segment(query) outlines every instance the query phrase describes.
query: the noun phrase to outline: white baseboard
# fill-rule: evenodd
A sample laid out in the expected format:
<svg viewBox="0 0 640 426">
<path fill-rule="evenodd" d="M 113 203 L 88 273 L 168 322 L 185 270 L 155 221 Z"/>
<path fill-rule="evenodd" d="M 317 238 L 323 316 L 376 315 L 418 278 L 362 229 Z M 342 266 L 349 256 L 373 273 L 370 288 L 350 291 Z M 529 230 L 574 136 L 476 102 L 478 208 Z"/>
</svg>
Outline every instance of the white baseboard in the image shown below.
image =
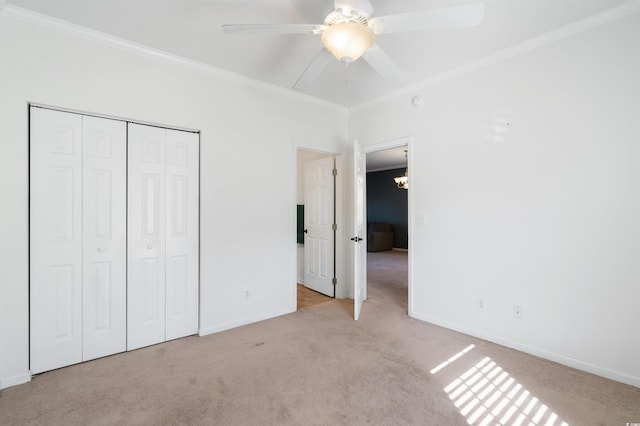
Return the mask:
<svg viewBox="0 0 640 426">
<path fill-rule="evenodd" d="M 296 312 L 295 308 L 292 310 L 287 310 L 270 313 L 265 314 L 250 318 L 232 322 L 226 323 L 213 327 L 201 328 L 198 332 L 198 336 L 203 336 L 227 330 L 246 325 L 265 320 L 277 317 L 291 313 Z"/>
<path fill-rule="evenodd" d="M 6 378 L 0 378 L 0 390 L 14 386 L 20 385 L 31 381 L 31 376 L 30 372 L 27 372 L 14 376 Z"/>
<path fill-rule="evenodd" d="M 640 377 L 636 377 L 613 370 L 595 365 L 576 359 L 535 347 L 483 332 L 479 330 L 473 329 L 448 322 L 426 315 L 410 311 L 409 316 L 419 320 L 449 329 L 514 349 L 573 368 L 626 384 L 640 388 Z"/>
<path fill-rule="evenodd" d="M 400 248 L 395 248 L 395 247 L 391 249 L 394 251 L 408 252 L 408 249 Z"/>
</svg>

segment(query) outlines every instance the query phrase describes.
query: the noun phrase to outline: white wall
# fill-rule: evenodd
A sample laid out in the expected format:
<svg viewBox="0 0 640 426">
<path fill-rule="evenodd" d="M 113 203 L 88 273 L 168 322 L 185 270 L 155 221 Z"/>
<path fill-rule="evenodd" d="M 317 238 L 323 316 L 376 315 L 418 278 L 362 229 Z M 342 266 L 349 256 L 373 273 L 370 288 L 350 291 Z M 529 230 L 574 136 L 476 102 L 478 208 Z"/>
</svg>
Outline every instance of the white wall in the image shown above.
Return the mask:
<svg viewBox="0 0 640 426">
<path fill-rule="evenodd" d="M 638 318 L 640 248 L 640 119 L 640 18 L 637 14 L 452 79 L 354 110 L 350 117 L 350 136 L 367 145 L 407 135 L 415 136 L 412 154 L 413 230 L 414 317 L 456 329 L 637 386 L 640 382 Z M 413 94 L 425 95 L 425 107 L 414 109 L 410 101 Z M 523 320 L 514 320 L 512 308 L 515 304 L 523 306 Z M 486 311 L 477 310 L 478 298 L 485 299 Z M 422 215 L 425 225 L 416 223 Z"/>
<path fill-rule="evenodd" d="M 0 195 L 2 202 L 0 213 L 0 388 L 28 380 L 28 137 L 27 104 L 33 102 L 90 112 L 201 130 L 201 333 L 208 333 L 295 310 L 296 253 L 292 243 L 295 239 L 296 169 L 296 146 L 315 146 L 331 152 L 344 152 L 347 132 L 347 110 L 221 73 L 182 65 L 54 31 L 0 16 Z M 250 290 L 250 300 L 244 301 L 244 290 Z"/>
</svg>

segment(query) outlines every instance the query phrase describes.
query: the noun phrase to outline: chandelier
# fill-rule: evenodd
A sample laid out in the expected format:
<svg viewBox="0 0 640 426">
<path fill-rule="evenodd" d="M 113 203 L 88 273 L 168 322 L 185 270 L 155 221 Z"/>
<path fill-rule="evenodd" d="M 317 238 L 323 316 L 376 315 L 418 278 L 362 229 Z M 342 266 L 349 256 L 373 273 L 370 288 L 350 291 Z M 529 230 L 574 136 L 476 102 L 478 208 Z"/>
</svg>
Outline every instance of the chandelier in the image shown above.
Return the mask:
<svg viewBox="0 0 640 426">
<path fill-rule="evenodd" d="M 398 188 L 408 190 L 409 185 L 408 182 L 408 167 L 407 150 L 404 150 L 405 156 L 406 165 L 405 172 L 403 176 L 395 177 L 393 178 Z"/>
</svg>

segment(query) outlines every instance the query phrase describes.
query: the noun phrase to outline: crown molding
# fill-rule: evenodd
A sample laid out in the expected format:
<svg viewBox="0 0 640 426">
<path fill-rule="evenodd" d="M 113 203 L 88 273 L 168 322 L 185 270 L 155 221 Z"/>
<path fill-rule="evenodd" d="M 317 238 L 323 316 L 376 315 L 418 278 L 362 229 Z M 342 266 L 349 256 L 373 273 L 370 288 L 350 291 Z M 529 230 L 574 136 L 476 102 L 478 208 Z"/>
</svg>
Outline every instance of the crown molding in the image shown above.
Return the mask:
<svg viewBox="0 0 640 426">
<path fill-rule="evenodd" d="M 275 85 L 256 80 L 239 74 L 154 48 L 127 40 L 56 18 L 6 3 L 6 0 L 0 0 L 0 16 L 61 33 L 92 42 L 97 43 L 147 57 L 159 60 L 227 80 L 231 80 L 257 89 L 266 91 L 276 95 L 294 98 L 303 101 L 313 103 L 345 113 L 349 113 L 347 107 Z"/>
<path fill-rule="evenodd" d="M 412 96 L 417 92 L 463 76 L 470 73 L 504 61 L 516 56 L 554 43 L 584 32 L 621 19 L 640 12 L 640 0 L 631 0 L 624 3 L 559 28 L 531 38 L 515 45 L 496 52 L 416 83 L 406 86 L 363 103 L 351 107 L 349 111 L 354 112 L 404 96 Z"/>
</svg>

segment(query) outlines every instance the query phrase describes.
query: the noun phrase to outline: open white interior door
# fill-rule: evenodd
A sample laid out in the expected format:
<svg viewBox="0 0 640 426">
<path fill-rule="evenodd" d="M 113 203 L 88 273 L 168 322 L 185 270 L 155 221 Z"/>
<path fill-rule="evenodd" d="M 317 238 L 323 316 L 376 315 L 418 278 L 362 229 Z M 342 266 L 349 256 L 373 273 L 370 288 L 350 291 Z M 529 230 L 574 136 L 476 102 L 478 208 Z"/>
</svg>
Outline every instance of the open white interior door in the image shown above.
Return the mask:
<svg viewBox="0 0 640 426">
<path fill-rule="evenodd" d="M 334 157 L 327 157 L 305 163 L 305 191 L 304 242 L 305 246 L 304 277 L 304 286 L 331 297 L 335 297 L 335 288 L 333 284 L 334 272 L 335 235 L 334 230 L 335 219 L 334 208 L 335 180 L 334 176 L 335 162 Z"/>
<path fill-rule="evenodd" d="M 364 193 L 365 187 L 366 157 L 357 140 L 354 143 L 354 162 L 353 166 L 354 182 L 354 195 L 353 224 L 354 236 L 350 239 L 353 241 L 354 253 L 354 319 L 358 320 L 366 294 L 366 222 L 365 199 Z"/>
</svg>

